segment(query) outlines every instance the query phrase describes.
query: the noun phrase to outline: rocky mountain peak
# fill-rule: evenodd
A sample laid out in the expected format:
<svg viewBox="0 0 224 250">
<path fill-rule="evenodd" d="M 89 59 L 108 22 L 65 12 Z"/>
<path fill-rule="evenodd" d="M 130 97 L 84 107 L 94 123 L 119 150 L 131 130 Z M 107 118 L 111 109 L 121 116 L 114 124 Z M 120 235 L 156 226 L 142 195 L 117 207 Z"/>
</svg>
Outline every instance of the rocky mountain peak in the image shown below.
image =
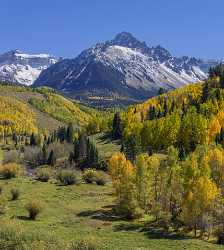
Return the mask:
<svg viewBox="0 0 224 250">
<path fill-rule="evenodd" d="M 134 48 L 139 49 L 146 48 L 147 46 L 145 42 L 141 42 L 130 33 L 128 32 L 122 32 L 118 34 L 117 34 L 115 38 L 109 42 L 111 46 L 112 45 L 116 45 L 130 48 Z"/>
</svg>

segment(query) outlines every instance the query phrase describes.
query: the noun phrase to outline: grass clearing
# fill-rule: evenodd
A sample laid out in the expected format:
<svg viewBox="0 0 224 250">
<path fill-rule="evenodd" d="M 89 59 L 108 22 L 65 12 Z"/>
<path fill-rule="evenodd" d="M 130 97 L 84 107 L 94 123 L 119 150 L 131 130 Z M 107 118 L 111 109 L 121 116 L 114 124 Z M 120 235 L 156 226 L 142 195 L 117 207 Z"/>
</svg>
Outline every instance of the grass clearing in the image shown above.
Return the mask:
<svg viewBox="0 0 224 250">
<path fill-rule="evenodd" d="M 36 181 L 28 177 L 22 177 L 9 180 L 0 180 L 0 184 L 3 188 L 2 198 L 5 198 L 7 202 L 6 213 L 0 216 L 0 221 L 15 219 L 24 228 L 25 232 L 37 234 L 41 232 L 42 235 L 50 233 L 59 240 L 65 242 L 75 241 L 90 237 L 99 243 L 99 249 L 147 249 L 160 250 L 175 249 L 179 250 L 186 249 L 192 250 L 201 249 L 222 249 L 220 246 L 195 239 L 185 237 L 181 237 L 174 234 L 165 234 L 161 231 L 152 227 L 148 224 L 146 219 L 132 222 L 123 220 L 117 217 L 112 213 L 111 209 L 114 203 L 114 198 L 112 194 L 112 189 L 110 185 L 102 186 L 91 184 L 84 184 L 69 186 L 59 186 L 51 181 L 47 183 Z M 41 201 L 44 207 L 36 221 L 29 220 L 25 205 L 32 199 L 37 199 Z M 18 186 L 20 192 L 19 200 L 10 201 L 10 189 Z"/>
<path fill-rule="evenodd" d="M 112 140 L 110 137 L 103 133 L 100 133 L 90 136 L 90 139 L 96 142 L 96 145 L 99 152 L 99 157 L 102 159 L 109 159 L 114 153 L 119 152 L 121 147 L 120 142 L 119 140 Z"/>
</svg>

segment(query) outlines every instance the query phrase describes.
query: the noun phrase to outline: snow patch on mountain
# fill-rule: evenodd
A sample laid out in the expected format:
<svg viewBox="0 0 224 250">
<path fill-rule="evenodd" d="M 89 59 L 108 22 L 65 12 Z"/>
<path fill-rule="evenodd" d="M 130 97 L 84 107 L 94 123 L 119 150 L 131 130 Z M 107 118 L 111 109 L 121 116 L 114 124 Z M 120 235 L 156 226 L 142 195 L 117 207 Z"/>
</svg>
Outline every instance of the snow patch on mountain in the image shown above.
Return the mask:
<svg viewBox="0 0 224 250">
<path fill-rule="evenodd" d="M 209 68 L 218 64 L 221 61 L 215 60 L 204 60 L 186 56 L 180 57 L 173 57 L 170 52 L 161 46 L 151 47 L 135 38 L 132 34 L 123 31 L 112 40 L 97 44 L 89 49 L 83 51 L 80 55 L 73 59 L 66 59 L 62 60 L 43 71 L 35 82 L 33 86 L 48 86 L 71 95 L 73 97 L 82 99 L 91 96 L 116 96 L 130 100 L 142 100 L 157 94 L 159 88 L 163 88 L 167 90 L 174 89 L 190 83 L 198 82 L 207 78 L 207 73 Z"/>
<path fill-rule="evenodd" d="M 27 85 L 32 85 L 34 81 L 38 78 L 41 72 L 57 62 L 57 59 L 47 54 L 34 54 L 34 55 L 22 53 L 22 52 L 18 50 L 13 50 L 15 51 L 10 51 L 4 54 L 0 55 L 0 80 L 3 81 L 20 84 Z"/>
</svg>

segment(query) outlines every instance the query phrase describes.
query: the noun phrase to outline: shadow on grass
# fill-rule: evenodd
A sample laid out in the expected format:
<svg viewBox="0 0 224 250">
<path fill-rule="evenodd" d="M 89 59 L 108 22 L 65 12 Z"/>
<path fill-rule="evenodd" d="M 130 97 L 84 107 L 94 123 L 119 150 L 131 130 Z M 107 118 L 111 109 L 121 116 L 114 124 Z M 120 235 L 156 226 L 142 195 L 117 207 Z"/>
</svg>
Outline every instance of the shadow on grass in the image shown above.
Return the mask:
<svg viewBox="0 0 224 250">
<path fill-rule="evenodd" d="M 192 239 L 192 237 L 184 235 L 177 230 L 170 230 L 166 229 L 159 224 L 161 223 L 153 222 L 150 222 L 146 223 L 137 223 L 121 224 L 114 227 L 114 230 L 117 231 L 132 231 L 143 232 L 148 238 L 153 239 L 162 239 L 177 240 L 181 240 Z"/>
<path fill-rule="evenodd" d="M 116 215 L 113 211 L 113 207 L 112 206 L 108 206 L 104 208 L 109 208 L 110 208 L 109 210 L 103 209 L 103 208 L 98 210 L 88 210 L 81 212 L 78 214 L 76 215 L 79 217 L 91 217 L 89 218 L 98 220 L 107 221 L 118 221 L 125 220 L 121 217 Z"/>
<path fill-rule="evenodd" d="M 27 221 L 31 221 L 30 217 L 26 216 L 17 216 L 17 219 Z"/>
<path fill-rule="evenodd" d="M 120 143 L 120 140 L 114 140 L 111 136 L 111 134 L 107 133 L 108 134 L 104 134 L 99 137 L 100 143 L 106 144 L 110 143 L 114 143 L 115 144 L 120 145 L 121 141 Z"/>
</svg>

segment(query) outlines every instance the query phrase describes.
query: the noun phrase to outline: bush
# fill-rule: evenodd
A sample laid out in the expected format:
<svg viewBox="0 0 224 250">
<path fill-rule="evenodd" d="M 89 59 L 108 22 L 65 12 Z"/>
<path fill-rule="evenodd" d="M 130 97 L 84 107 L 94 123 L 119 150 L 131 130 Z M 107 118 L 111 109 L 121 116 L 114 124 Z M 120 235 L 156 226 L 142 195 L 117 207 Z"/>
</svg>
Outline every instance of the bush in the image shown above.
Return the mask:
<svg viewBox="0 0 224 250">
<path fill-rule="evenodd" d="M 95 174 L 95 181 L 97 185 L 104 185 L 108 182 L 108 178 L 107 174 L 102 171 L 97 171 Z"/>
<path fill-rule="evenodd" d="M 17 200 L 20 194 L 19 188 L 18 190 L 17 188 L 12 188 L 10 192 L 11 192 L 11 198 L 12 202 L 13 200 Z"/>
<path fill-rule="evenodd" d="M 61 184 L 66 185 L 70 185 L 77 184 L 78 180 L 77 181 L 77 176 L 75 172 L 71 170 L 62 170 L 58 173 L 57 178 Z"/>
<path fill-rule="evenodd" d="M 9 151 L 4 153 L 3 164 L 14 163 L 19 163 L 21 161 L 21 157 L 19 152 L 16 150 L 11 150 Z"/>
<path fill-rule="evenodd" d="M 70 249 L 71 250 L 95 250 L 97 249 L 97 245 L 95 241 L 93 240 L 80 240 L 80 241 L 72 243 Z"/>
<path fill-rule="evenodd" d="M 6 209 L 6 200 L 4 199 L 0 199 L 0 214 L 4 214 Z"/>
<path fill-rule="evenodd" d="M 9 163 L 11 164 L 7 164 L 0 166 L 0 175 L 5 179 L 7 179 L 14 178 L 20 174 L 21 170 L 21 166 L 15 163 Z"/>
<path fill-rule="evenodd" d="M 86 183 L 94 183 L 94 182 L 98 185 L 105 185 L 108 180 L 108 177 L 106 173 L 102 171 L 97 171 L 93 169 L 88 169 L 86 170 L 85 170 L 83 174 L 83 178 Z"/>
<path fill-rule="evenodd" d="M 86 183 L 93 183 L 95 180 L 96 171 L 93 169 L 86 169 L 83 174 L 83 178 Z"/>
<path fill-rule="evenodd" d="M 217 237 L 217 244 L 224 245 L 224 233 L 222 229 L 220 227 L 215 233 L 215 234 Z"/>
<path fill-rule="evenodd" d="M 34 167 L 39 166 L 42 162 L 42 151 L 40 147 L 36 146 L 27 146 L 25 147 L 24 148 L 24 161 L 28 162 L 32 167 Z"/>
<path fill-rule="evenodd" d="M 42 182 L 48 182 L 48 179 L 49 181 L 51 175 L 51 171 L 49 169 L 45 168 L 40 168 L 37 172 L 37 179 Z"/>
<path fill-rule="evenodd" d="M 26 206 L 27 207 L 25 207 L 29 214 L 29 218 L 32 220 L 35 220 L 38 214 L 42 211 L 43 207 L 40 201 L 36 200 L 33 200 L 29 202 Z"/>
</svg>

